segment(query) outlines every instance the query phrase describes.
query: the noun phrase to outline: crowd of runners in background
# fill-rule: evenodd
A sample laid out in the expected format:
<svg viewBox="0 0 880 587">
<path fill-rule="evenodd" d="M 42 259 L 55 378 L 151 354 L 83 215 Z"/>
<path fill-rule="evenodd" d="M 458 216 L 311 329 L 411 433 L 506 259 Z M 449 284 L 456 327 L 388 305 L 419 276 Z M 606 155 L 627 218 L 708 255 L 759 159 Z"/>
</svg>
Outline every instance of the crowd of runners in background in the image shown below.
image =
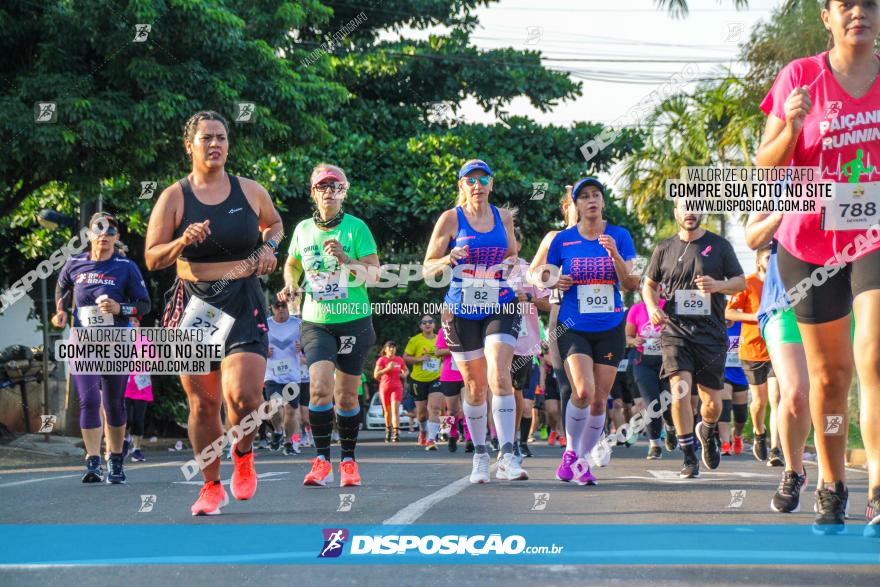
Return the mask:
<svg viewBox="0 0 880 587">
<path fill-rule="evenodd" d="M 175 266 L 177 278 L 167 297 L 161 324 L 169 328 L 211 324 L 213 341 L 224 344 L 226 357 L 207 374 L 180 376 L 189 404 L 188 432 L 196 455 L 291 383 L 299 392 L 263 429 L 238 438 L 229 455 L 234 462 L 230 491 L 238 500 L 249 500 L 257 489 L 253 444 L 295 456 L 308 447 L 313 459 L 303 484 L 321 487 L 333 481 L 332 446 L 338 444 L 340 485 L 362 484 L 355 450 L 372 388 L 384 407 L 386 443 L 414 442 L 426 450 L 472 453 L 471 483 L 489 483 L 494 452 L 495 479 L 521 482 L 530 478 L 525 466 L 536 442 L 561 447 L 555 477 L 562 482 L 596 486 L 596 469 L 609 464 L 613 446 L 632 445 L 644 433 L 649 461 L 680 452 L 682 480 L 700 477 L 701 468 L 717 470 L 725 457 L 750 450 L 754 458 L 780 470 L 780 483 L 769 507 L 776 512 L 796 512 L 808 483 L 803 452 L 813 426 L 819 469 L 816 481 L 816 531 L 841 532 L 848 505 L 845 470 L 847 396 L 855 367 L 862 392 L 862 432 L 869 459 L 868 532 L 880 528 L 880 241 L 876 224 L 847 224 L 846 209 L 811 215 L 753 214 L 745 234 L 754 251 L 757 271 L 746 276 L 729 241 L 703 227 L 704 217 L 675 205 L 676 233 L 655 245 L 646 268 L 640 268 L 630 231 L 606 221 L 607 188 L 594 176 L 573 181 L 562 200 L 561 229 L 547 233 L 531 263 L 521 258 L 515 213 L 490 203 L 496 174 L 483 159 L 467 160 L 457 174 L 457 204 L 439 215 L 422 261 L 425 280 L 452 269 L 443 315 L 414 317 L 412 338 L 377 345 L 366 282 L 348 279 L 380 268 L 379 250 L 368 225 L 342 208 L 350 184 L 344 169 L 328 164 L 317 165 L 309 179 L 315 215 L 296 224 L 286 256 L 278 256 L 283 224 L 266 189 L 255 181 L 226 174 L 228 126 L 219 114 L 201 111 L 186 123 L 183 140 L 193 171 L 165 190 L 155 205 L 147 232 L 145 263 L 150 271 Z M 838 185 L 872 184 L 880 145 L 828 137 L 827 113 L 869 125 L 880 103 L 874 47 L 878 15 L 856 3 L 825 3 L 836 45 L 831 51 L 790 63 L 760 106 L 769 116 L 756 160 L 763 166 L 814 166 Z M 115 250 L 120 221 L 104 213 L 92 219 L 92 250 L 69 260 L 58 279 L 56 327 L 65 327 L 71 304 L 75 326 L 133 327 L 152 308 L 139 267 Z M 87 452 L 86 483 L 105 479 L 99 454 L 103 418 L 107 424 L 109 483 L 125 483 L 126 423 L 137 448 L 143 432 L 144 377 L 73 375 L 81 398 L 81 424 Z M 203 467 L 204 484 L 191 513 L 216 515 L 228 501 L 217 458 Z M 286 287 L 280 292 L 265 293 L 258 278 L 282 265 Z M 400 413 L 408 415 L 417 435 L 401 436 Z M 804 280 L 811 281 L 795 303 L 788 292 Z M 750 421 L 754 440 L 747 450 L 743 434 Z M 869 19 L 873 28 L 846 25 Z M 835 268 L 815 280 L 818 269 Z M 831 160 L 849 162 L 832 170 Z"/>
</svg>

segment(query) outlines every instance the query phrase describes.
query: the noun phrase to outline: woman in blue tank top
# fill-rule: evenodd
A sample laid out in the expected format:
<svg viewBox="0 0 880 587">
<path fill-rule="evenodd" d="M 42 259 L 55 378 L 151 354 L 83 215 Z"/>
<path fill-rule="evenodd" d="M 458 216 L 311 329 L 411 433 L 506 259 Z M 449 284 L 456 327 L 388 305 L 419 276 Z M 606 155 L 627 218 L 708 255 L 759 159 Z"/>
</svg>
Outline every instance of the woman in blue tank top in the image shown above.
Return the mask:
<svg viewBox="0 0 880 587">
<path fill-rule="evenodd" d="M 612 225 L 603 219 L 605 188 L 596 178 L 589 177 L 579 180 L 572 190 L 572 198 L 578 211 L 578 224 L 556 234 L 544 259 L 536 256 L 532 264 L 532 272 L 544 271 L 547 265 L 559 268 L 561 273 L 555 287 L 563 292 L 558 321 L 564 329 L 558 340 L 560 354 L 567 367 L 574 390 L 566 409 L 565 425 L 568 444 L 556 473 L 557 479 L 567 482 L 574 481 L 581 485 L 596 485 L 596 480 L 589 468 L 587 457 L 600 440 L 605 426 L 607 400 L 625 350 L 625 316 L 620 289 L 629 290 L 638 287 L 639 277 L 632 274 L 632 261 L 636 255 L 633 239 L 625 228 Z"/>
<path fill-rule="evenodd" d="M 260 406 L 268 346 L 265 299 L 258 277 L 276 270 L 276 250 L 283 235 L 281 219 L 266 189 L 255 181 L 228 174 L 225 169 L 229 146 L 227 122 L 216 112 L 207 111 L 194 114 L 184 126 L 184 145 L 193 165 L 189 176 L 165 189 L 153 209 L 147 231 L 145 259 L 150 271 L 175 266 L 177 278 L 163 317 L 163 327 L 203 328 L 210 343 L 220 345 L 226 352 L 221 362 L 212 363 L 210 374 L 180 374 L 189 405 L 189 435 L 205 482 L 191 511 L 193 515 L 215 515 L 229 500 L 220 482 L 220 460 L 211 443 L 224 436 L 220 415 L 221 402 L 226 401 L 229 424 L 236 425 Z M 235 499 L 249 500 L 256 490 L 257 480 L 253 462 L 252 441 L 256 430 L 248 431 L 246 426 L 233 451 L 234 468 L 230 484 Z"/>
<path fill-rule="evenodd" d="M 448 309 L 443 318 L 444 335 L 452 355 L 460 369 L 466 385 L 464 412 L 475 446 L 471 483 L 489 482 L 489 457 L 485 444 L 487 420 L 486 389 L 490 389 L 493 395 L 492 408 L 501 454 L 496 478 L 507 480 L 528 479 L 527 475 L 513 455 L 515 427 L 515 403 L 510 372 L 520 321 L 515 294 L 505 280 L 508 265 L 503 262 L 516 250 L 512 213 L 488 203 L 493 186 L 493 172 L 487 164 L 479 159 L 464 163 L 458 174 L 458 207 L 443 212 L 434 228 L 424 262 L 425 278 L 450 270 L 453 277 L 445 301 Z"/>
</svg>

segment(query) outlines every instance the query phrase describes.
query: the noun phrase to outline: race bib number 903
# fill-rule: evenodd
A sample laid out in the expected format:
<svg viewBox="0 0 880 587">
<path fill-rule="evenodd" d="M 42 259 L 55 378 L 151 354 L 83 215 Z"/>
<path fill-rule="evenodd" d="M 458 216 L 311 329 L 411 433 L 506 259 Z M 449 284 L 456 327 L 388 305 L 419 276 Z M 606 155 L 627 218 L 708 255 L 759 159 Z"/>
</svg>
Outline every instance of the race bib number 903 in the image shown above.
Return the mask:
<svg viewBox="0 0 880 587">
<path fill-rule="evenodd" d="M 613 312 L 615 308 L 614 289 L 611 284 L 598 284 L 594 285 L 577 285 L 578 304 L 580 313 L 604 313 Z"/>
</svg>

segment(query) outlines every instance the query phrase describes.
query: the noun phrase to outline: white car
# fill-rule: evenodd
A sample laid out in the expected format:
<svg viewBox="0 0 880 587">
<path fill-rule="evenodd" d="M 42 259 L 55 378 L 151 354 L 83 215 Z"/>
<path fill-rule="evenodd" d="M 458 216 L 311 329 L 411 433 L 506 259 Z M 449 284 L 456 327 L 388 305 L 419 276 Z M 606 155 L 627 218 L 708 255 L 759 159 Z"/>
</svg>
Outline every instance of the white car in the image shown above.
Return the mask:
<svg viewBox="0 0 880 587">
<path fill-rule="evenodd" d="M 372 398 L 366 416 L 366 426 L 368 430 L 383 430 L 385 426 L 384 417 L 384 409 L 381 402 L 381 398 L 379 393 L 375 393 Z M 400 430 L 408 429 L 410 423 L 410 419 L 405 413 L 402 405 L 399 405 L 400 421 Z"/>
</svg>

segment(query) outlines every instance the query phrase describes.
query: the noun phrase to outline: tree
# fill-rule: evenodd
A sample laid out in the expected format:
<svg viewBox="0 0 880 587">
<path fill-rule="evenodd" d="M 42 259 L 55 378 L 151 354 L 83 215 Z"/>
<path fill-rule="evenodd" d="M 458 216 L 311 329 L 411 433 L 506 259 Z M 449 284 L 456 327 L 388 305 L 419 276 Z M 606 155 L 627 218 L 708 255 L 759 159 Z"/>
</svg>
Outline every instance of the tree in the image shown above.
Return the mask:
<svg viewBox="0 0 880 587">
<path fill-rule="evenodd" d="M 741 78 L 724 71 L 720 80 L 702 83 L 690 94 L 680 93 L 659 105 L 641 128 L 647 137 L 645 149 L 625 159 L 621 175 L 626 185 L 626 196 L 642 221 L 648 222 L 671 218 L 672 203 L 665 199 L 665 180 L 678 177 L 681 166 L 716 165 L 752 165 L 766 119 L 759 107 L 780 70 L 790 61 L 822 51 L 827 43 L 827 34 L 821 23 L 818 4 L 811 0 L 790 0 L 773 12 L 769 21 L 760 23 L 752 31 L 748 42 L 742 46 L 740 59 L 748 64 L 747 73 Z M 670 229 L 669 223 L 662 220 L 658 223 L 661 234 Z"/>
<path fill-rule="evenodd" d="M 287 235 L 312 212 L 307 180 L 312 167 L 323 160 L 345 167 L 352 185 L 345 207 L 371 224 L 383 262 L 421 261 L 434 219 L 453 204 L 457 168 L 468 158 L 484 157 L 497 172 L 496 204 L 517 207 L 529 255 L 547 230 L 558 223 L 558 198 L 579 176 L 608 170 L 614 160 L 640 145 L 636 134 L 626 130 L 586 166 L 578 148 L 604 130 L 601 124 L 581 123 L 570 129 L 538 125 L 527 119 L 505 115 L 504 109 L 515 97 L 524 96 L 544 110 L 579 94 L 582 88 L 565 74 L 544 69 L 538 52 L 505 49 L 482 51 L 470 45 L 470 35 L 478 23 L 473 11 L 488 0 L 392 0 L 380 2 L 180 1 L 123 3 L 104 0 L 97 2 L 9 2 L 0 11 L 0 22 L 26 23 L 2 40 L 2 65 L 10 80 L 0 97 L 11 116 L 0 122 L 0 133 L 9 154 L 0 160 L 6 188 L 0 188 L 0 205 L 5 211 L 0 224 L 0 262 L 17 270 L 0 276 L 0 281 L 13 282 L 71 234 L 34 228 L 36 213 L 46 206 L 72 215 L 82 199 L 89 200 L 100 191 L 106 206 L 123 218 L 130 257 L 142 262 L 144 234 L 152 200 L 139 200 L 140 181 L 157 180 L 159 191 L 189 171 L 181 146 L 181 124 L 195 110 L 214 109 L 234 119 L 236 102 L 255 103 L 254 122 L 231 122 L 229 172 L 257 179 L 268 188 L 282 214 Z M 503 120 L 493 125 L 466 124 L 457 117 L 460 103 L 470 96 Z M 416 283 L 405 290 L 375 291 L 373 298 L 439 301 L 442 293 Z M 449 29 L 426 40 L 379 40 L 380 32 L 443 25 Z M 145 275 L 155 304 L 146 326 L 158 315 L 173 271 Z M 58 103 L 58 123 L 36 125 L 32 102 L 53 99 Z M 376 320 L 379 336 L 413 329 L 413 317 L 397 316 Z M 630 226 L 641 244 L 641 227 L 612 201 L 608 210 L 613 222 Z M 137 23 L 152 23 L 146 41 L 133 43 Z M 545 200 L 531 200 L 535 182 L 549 183 Z M 281 285 L 280 271 L 266 285 L 270 292 Z"/>
<path fill-rule="evenodd" d="M 688 4 L 687 0 L 655 0 L 656 5 L 661 9 L 666 10 L 671 16 L 676 17 L 683 18 L 688 16 L 689 12 Z M 732 0 L 732 4 L 738 9 L 748 8 L 748 0 Z M 722 0 L 718 0 L 718 4 L 722 4 Z"/>
</svg>

